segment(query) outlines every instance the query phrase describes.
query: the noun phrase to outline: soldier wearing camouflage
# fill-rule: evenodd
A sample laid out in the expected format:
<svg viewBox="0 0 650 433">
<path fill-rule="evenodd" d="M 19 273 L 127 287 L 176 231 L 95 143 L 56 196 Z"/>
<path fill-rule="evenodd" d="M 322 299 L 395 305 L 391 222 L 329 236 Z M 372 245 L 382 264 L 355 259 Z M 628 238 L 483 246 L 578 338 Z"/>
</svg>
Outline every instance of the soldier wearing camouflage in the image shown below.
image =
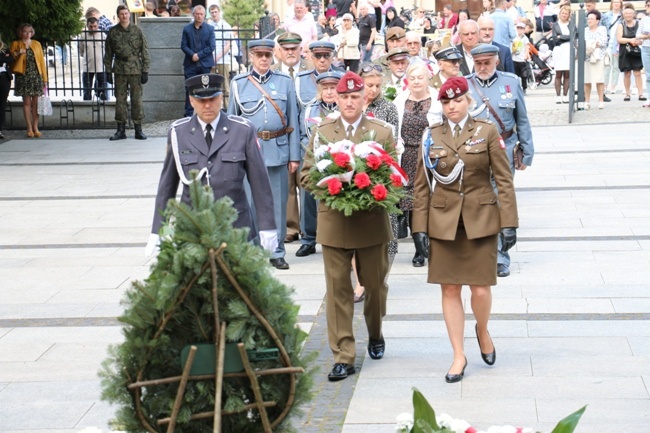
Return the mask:
<svg viewBox="0 0 650 433">
<path fill-rule="evenodd" d="M 126 139 L 125 126 L 128 119 L 127 106 L 127 95 L 130 94 L 131 104 L 131 118 L 134 124 L 135 134 L 135 139 L 146 139 L 141 126 L 144 116 L 142 101 L 143 86 L 148 80 L 148 73 L 150 62 L 146 39 L 141 29 L 130 22 L 130 13 L 126 5 L 121 5 L 116 8 L 120 24 L 111 27 L 106 40 L 105 53 L 103 60 L 108 82 L 114 84 L 116 100 L 115 117 L 117 124 L 117 131 L 110 140 Z"/>
</svg>

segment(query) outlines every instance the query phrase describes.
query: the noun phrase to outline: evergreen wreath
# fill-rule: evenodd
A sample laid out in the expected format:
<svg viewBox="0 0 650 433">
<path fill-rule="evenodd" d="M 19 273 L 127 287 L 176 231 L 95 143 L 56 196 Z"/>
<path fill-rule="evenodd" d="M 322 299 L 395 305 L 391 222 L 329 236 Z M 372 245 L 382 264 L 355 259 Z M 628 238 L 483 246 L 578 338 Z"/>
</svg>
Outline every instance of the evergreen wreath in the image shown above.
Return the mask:
<svg viewBox="0 0 650 433">
<path fill-rule="evenodd" d="M 198 419 L 192 415 L 215 411 L 216 379 L 187 381 L 182 400 L 174 408 L 179 382 L 166 380 L 183 375 L 181 352 L 185 347 L 199 343 L 216 343 L 219 332 L 218 323 L 227 322 L 225 341 L 244 344 L 246 352 L 284 346 L 280 351 L 280 359 L 262 360 L 253 363 L 255 371 L 274 369 L 306 368 L 316 354 L 300 357 L 300 350 L 307 334 L 296 326 L 299 307 L 292 302 L 290 289 L 274 278 L 269 269 L 268 254 L 259 247 L 247 242 L 249 229 L 236 229 L 231 226 L 238 216 L 232 200 L 226 197 L 215 202 L 212 190 L 195 180 L 190 186 L 191 206 L 170 199 L 166 212 L 168 222 L 162 230 L 170 232 L 162 240 L 157 261 L 152 267 L 150 276 L 142 282 L 136 280 L 127 291 L 123 303 L 126 311 L 119 319 L 123 324 L 124 343 L 109 347 L 109 356 L 104 362 L 101 370 L 103 398 L 120 406 L 113 427 L 130 432 L 167 432 L 167 425 L 158 425 L 158 421 L 177 411 L 175 432 L 182 433 L 214 432 L 213 417 Z M 255 389 L 244 373 L 234 377 L 225 377 L 218 383 L 221 388 L 221 431 L 225 433 L 256 433 L 263 431 L 261 411 L 255 411 L 256 393 L 266 402 L 276 402 L 265 410 L 275 432 L 292 432 L 288 415 L 298 415 L 297 407 L 310 400 L 313 370 L 303 374 L 288 373 L 257 376 L 260 389 Z M 216 251 L 220 251 L 221 268 L 214 266 Z M 135 388 L 133 384 L 143 382 L 152 384 Z M 212 308 L 217 295 L 218 312 Z"/>
</svg>

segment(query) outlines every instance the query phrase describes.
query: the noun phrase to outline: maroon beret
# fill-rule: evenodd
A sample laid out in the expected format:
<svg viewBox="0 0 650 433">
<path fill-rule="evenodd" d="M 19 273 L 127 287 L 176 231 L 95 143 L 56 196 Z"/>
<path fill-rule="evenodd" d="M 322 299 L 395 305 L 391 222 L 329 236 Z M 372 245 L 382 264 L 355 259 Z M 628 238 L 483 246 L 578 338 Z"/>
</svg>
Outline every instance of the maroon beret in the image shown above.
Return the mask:
<svg viewBox="0 0 650 433">
<path fill-rule="evenodd" d="M 449 100 L 457 98 L 467 93 L 468 91 L 468 84 L 467 80 L 463 77 L 452 77 L 447 79 L 444 84 L 440 88 L 438 96 L 438 100 Z"/>
<path fill-rule="evenodd" d="M 362 78 L 354 72 L 348 71 L 341 78 L 336 88 L 337 93 L 341 94 L 348 93 L 356 92 L 360 91 L 364 89 L 364 82 Z"/>
</svg>

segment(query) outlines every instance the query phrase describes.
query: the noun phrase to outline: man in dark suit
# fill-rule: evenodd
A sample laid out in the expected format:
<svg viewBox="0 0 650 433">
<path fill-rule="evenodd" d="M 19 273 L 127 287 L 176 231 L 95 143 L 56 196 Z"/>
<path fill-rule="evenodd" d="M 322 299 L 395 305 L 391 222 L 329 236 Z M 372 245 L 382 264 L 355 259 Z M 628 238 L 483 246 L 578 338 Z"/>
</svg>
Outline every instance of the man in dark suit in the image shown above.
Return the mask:
<svg viewBox="0 0 650 433">
<path fill-rule="evenodd" d="M 250 183 L 251 197 L 255 206 L 260 242 L 265 249 L 273 252 L 277 246 L 277 236 L 271 187 L 265 165 L 257 142 L 256 127 L 243 118 L 221 112 L 223 97 L 223 76 L 215 74 L 205 74 L 190 78 L 185 82 L 195 114 L 191 117 L 181 119 L 173 123 L 168 134 L 167 151 L 159 183 L 150 239 L 145 252 L 147 256 L 152 254 L 159 242 L 158 234 L 164 220 L 163 213 L 169 200 L 176 197 L 179 182 L 183 182 L 182 201 L 189 204 L 190 169 L 199 171 L 199 181 L 209 183 L 216 199 L 226 196 L 231 198 L 239 215 L 233 227 L 250 227 L 249 240 L 257 236 L 252 227 L 252 214 L 244 187 L 245 176 Z"/>
<path fill-rule="evenodd" d="M 479 33 L 479 39 L 481 43 L 495 45 L 499 50 L 498 56 L 499 58 L 499 63 L 497 66 L 497 70 L 505 72 L 515 73 L 514 65 L 510 44 L 509 46 L 505 46 L 494 41 L 495 31 L 495 24 L 492 18 L 486 17 L 482 17 L 478 19 Z"/>
<path fill-rule="evenodd" d="M 194 21 L 186 25 L 183 29 L 181 44 L 181 48 L 185 55 L 183 64 L 184 70 L 184 76 L 186 80 L 197 75 L 208 74 L 215 64 L 213 53 L 215 50 L 215 43 L 214 28 L 205 22 L 205 6 L 198 5 L 193 8 L 193 13 Z M 193 113 L 192 105 L 190 103 L 188 89 L 186 89 L 185 117 L 190 117 Z"/>
<path fill-rule="evenodd" d="M 347 217 L 341 212 L 330 208 L 321 200 L 318 204 L 318 228 L 316 241 L 321 244 L 326 278 L 326 309 L 329 344 L 334 356 L 334 365 L 328 376 L 330 381 L 342 380 L 355 373 L 355 338 L 353 333 L 354 293 L 351 278 L 351 260 L 355 260 L 359 281 L 365 288 L 364 315 L 369 336 L 368 353 L 372 359 L 380 359 L 384 356 L 385 344 L 382 332 L 382 320 L 386 312 L 387 286 L 385 282 L 388 271 L 388 242 L 393 238 L 387 211 L 378 208 L 355 212 Z M 367 117 L 363 114 L 364 92 L 364 81 L 354 72 L 347 72 L 340 80 L 336 90 L 338 94 L 337 104 L 341 113 L 340 117 L 324 119 L 313 133 L 310 142 L 310 150 L 307 154 L 301 172 L 301 184 L 309 190 L 309 171 L 314 165 L 314 137 L 322 137 L 329 142 L 337 142 L 347 138 L 356 144 L 365 141 L 374 132 L 374 141 L 383 145 L 394 146 L 393 126 L 377 119 Z"/>
<path fill-rule="evenodd" d="M 480 18 L 481 26 L 476 21 L 470 20 L 463 21 L 459 25 L 459 31 L 461 42 L 462 43 L 456 46 L 462 55 L 460 66 L 460 71 L 463 76 L 467 76 L 474 73 L 474 63 L 470 51 L 481 43 L 485 43 L 493 45 L 499 48 L 499 62 L 496 70 L 514 73 L 514 65 L 510 51 L 510 48 L 492 42 L 494 34 L 494 24 L 490 18 Z"/>
</svg>

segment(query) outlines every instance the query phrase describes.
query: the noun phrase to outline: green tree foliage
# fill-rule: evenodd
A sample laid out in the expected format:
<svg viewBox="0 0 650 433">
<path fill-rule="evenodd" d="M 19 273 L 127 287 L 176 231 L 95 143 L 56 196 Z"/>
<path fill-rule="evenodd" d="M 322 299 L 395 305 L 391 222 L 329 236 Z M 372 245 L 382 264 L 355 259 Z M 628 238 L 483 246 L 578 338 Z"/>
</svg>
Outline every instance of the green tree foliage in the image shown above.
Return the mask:
<svg viewBox="0 0 650 433">
<path fill-rule="evenodd" d="M 268 254 L 259 247 L 247 242 L 248 229 L 233 229 L 232 224 L 238 215 L 229 197 L 214 201 L 212 190 L 196 181 L 191 186 L 191 207 L 171 199 L 166 213 L 172 223 L 164 228 L 173 233 L 163 239 L 157 261 L 152 267 L 150 276 L 142 282 L 135 282 L 127 292 L 123 304 L 126 310 L 120 320 L 123 324 L 124 343 L 112 347 L 100 373 L 102 378 L 103 398 L 119 405 L 115 428 L 131 432 L 144 432 L 142 419 L 159 431 L 166 431 L 167 425 L 156 426 L 156 420 L 170 416 L 179 383 L 143 387 L 140 401 L 126 386 L 138 380 L 154 380 L 182 375 L 181 350 L 188 345 L 215 342 L 215 322 L 212 295 L 213 280 L 210 265 L 210 251 L 227 244 L 222 256 L 232 275 L 264 318 L 268 321 L 288 354 L 291 366 L 306 368 L 314 355 L 300 358 L 300 349 L 307 335 L 296 327 L 298 308 L 291 299 L 291 290 L 274 278 L 269 269 Z M 226 276 L 219 270 L 217 276 L 219 320 L 227 322 L 226 342 L 243 342 L 248 350 L 272 349 L 277 347 L 271 335 L 243 300 Z M 215 398 L 214 380 L 188 382 L 175 431 L 179 433 L 212 433 L 212 419 L 189 421 L 191 414 L 213 411 Z M 290 380 L 287 374 L 260 376 L 259 381 L 264 401 L 275 401 L 278 405 L 267 410 L 272 423 L 286 407 L 291 407 L 290 416 L 297 413 L 296 408 L 311 398 L 312 372 L 297 375 L 294 406 L 289 406 Z M 248 378 L 224 378 L 221 407 L 228 410 L 240 408 L 255 400 Z M 225 416 L 222 421 L 223 433 L 257 433 L 262 430 L 257 410 Z M 277 359 L 252 362 L 253 369 L 282 368 Z M 291 432 L 290 423 L 283 421 L 273 432 Z M 143 414 L 141 420 L 136 408 L 140 403 Z M 185 292 L 191 281 L 195 281 L 190 290 Z"/>
<path fill-rule="evenodd" d="M 81 32 L 83 28 L 81 0 L 23 0 L 17 1 L 5 0 L 0 2 L 0 32 L 7 43 L 17 38 L 16 30 L 20 23 L 30 23 L 34 27 L 35 33 L 34 38 L 40 41 L 65 41 Z"/>
<path fill-rule="evenodd" d="M 253 27 L 264 14 L 264 0 L 228 0 L 222 2 L 223 14 L 225 20 L 232 26 L 237 26 L 241 29 L 252 29 Z"/>
</svg>

